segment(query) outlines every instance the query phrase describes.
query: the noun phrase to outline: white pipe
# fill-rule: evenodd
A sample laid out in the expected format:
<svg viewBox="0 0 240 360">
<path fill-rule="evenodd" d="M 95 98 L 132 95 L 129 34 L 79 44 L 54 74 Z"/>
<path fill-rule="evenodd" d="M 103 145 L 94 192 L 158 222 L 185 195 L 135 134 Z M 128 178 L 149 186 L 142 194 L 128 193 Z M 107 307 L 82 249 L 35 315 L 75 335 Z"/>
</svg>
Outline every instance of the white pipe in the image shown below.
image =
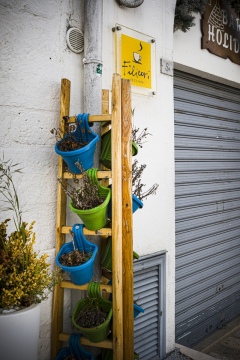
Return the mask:
<svg viewBox="0 0 240 360">
<path fill-rule="evenodd" d="M 102 43 L 103 21 L 103 0 L 84 0 L 84 57 L 83 61 L 84 67 L 84 112 L 91 114 L 101 114 L 102 110 L 102 76 L 101 72 L 102 68 Z M 94 268 L 94 280 L 100 281 L 101 277 L 100 257 L 97 255 Z M 97 144 L 94 156 L 94 167 L 99 169 L 99 162 L 100 154 L 101 144 L 100 140 Z M 101 237 L 94 236 L 94 241 L 98 246 L 100 255 L 101 252 Z M 94 123 L 92 130 L 100 135 L 100 123 Z"/>
<path fill-rule="evenodd" d="M 145 1 L 143 0 L 115 0 L 120 4 L 118 5 L 123 6 L 131 8 L 135 8 L 141 5 L 143 5 L 141 4 Z"/>
<path fill-rule="evenodd" d="M 84 112 L 92 114 L 101 114 L 102 84 L 102 76 L 101 72 L 102 68 L 102 43 L 103 21 L 103 0 L 85 0 L 84 3 L 84 56 L 83 62 L 84 66 Z M 99 124 L 93 126 L 93 131 L 99 133 Z M 96 154 L 99 151 L 97 146 Z"/>
</svg>

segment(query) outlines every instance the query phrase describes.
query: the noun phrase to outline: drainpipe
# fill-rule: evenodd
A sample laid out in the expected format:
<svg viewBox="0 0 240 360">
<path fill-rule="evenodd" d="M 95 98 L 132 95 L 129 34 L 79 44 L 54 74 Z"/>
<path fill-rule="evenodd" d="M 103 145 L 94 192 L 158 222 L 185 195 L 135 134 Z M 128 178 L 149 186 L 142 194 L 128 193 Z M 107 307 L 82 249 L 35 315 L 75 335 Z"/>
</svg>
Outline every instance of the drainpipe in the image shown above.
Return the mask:
<svg viewBox="0 0 240 360">
<path fill-rule="evenodd" d="M 84 112 L 92 114 L 101 114 L 102 86 L 102 42 L 103 20 L 103 0 L 84 0 L 84 57 L 83 61 L 84 67 Z M 93 125 L 93 131 L 99 134 L 100 132 L 100 122 Z M 100 146 L 98 142 L 95 154 L 95 159 L 99 159 Z M 98 167 L 100 165 L 95 161 L 94 167 Z"/>
<path fill-rule="evenodd" d="M 84 99 L 83 108 L 85 113 L 94 114 L 101 114 L 102 110 L 102 43 L 103 21 L 103 0 L 84 0 L 84 57 L 83 61 L 84 67 Z M 101 277 L 100 257 L 98 255 L 95 261 L 94 280 L 96 281 L 100 281 Z M 94 156 L 94 167 L 99 169 L 100 145 L 100 140 L 97 144 Z M 100 136 L 100 129 L 101 123 L 95 123 L 92 128 L 94 132 L 98 133 Z M 101 251 L 101 238 L 95 236 L 93 241 L 98 245 L 100 255 Z"/>
<path fill-rule="evenodd" d="M 145 1 L 143 0 L 116 0 L 120 6 L 124 6 L 130 8 L 135 8 L 141 5 Z"/>
</svg>

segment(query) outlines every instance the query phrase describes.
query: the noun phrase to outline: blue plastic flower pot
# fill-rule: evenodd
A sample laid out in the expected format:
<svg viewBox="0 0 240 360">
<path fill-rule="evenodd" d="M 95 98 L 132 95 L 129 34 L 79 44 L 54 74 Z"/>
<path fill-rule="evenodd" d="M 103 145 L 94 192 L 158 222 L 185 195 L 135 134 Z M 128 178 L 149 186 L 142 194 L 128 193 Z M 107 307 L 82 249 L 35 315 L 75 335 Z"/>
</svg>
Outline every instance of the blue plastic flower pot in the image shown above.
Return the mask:
<svg viewBox="0 0 240 360">
<path fill-rule="evenodd" d="M 82 224 L 75 224 L 72 229 L 74 236 L 74 240 L 75 248 L 86 253 L 92 252 L 91 258 L 83 264 L 76 266 L 65 266 L 61 264 L 59 260 L 61 255 L 69 253 L 73 251 L 74 247 L 72 242 L 67 243 L 62 246 L 56 258 L 56 264 L 64 270 L 68 274 L 72 282 L 76 285 L 81 285 L 85 284 L 89 282 L 93 276 L 94 272 L 94 263 L 98 250 L 98 246 L 90 242 L 84 237 L 83 233 L 83 229 L 84 225 Z"/>
<path fill-rule="evenodd" d="M 138 209 L 143 207 L 143 202 L 134 195 L 132 195 L 132 211 L 133 213 L 138 210 Z"/>
<path fill-rule="evenodd" d="M 94 360 L 94 356 L 89 352 L 84 349 L 80 344 L 80 339 L 82 335 L 80 334 L 76 334 L 72 333 L 70 336 L 69 341 L 69 347 L 65 347 L 60 350 L 55 359 L 56 360 L 64 360 L 67 356 L 71 355 L 75 357 L 76 359 L 77 360 L 83 359 L 86 360 Z"/>
<path fill-rule="evenodd" d="M 67 165 L 71 173 L 79 174 L 82 172 L 76 165 L 77 162 L 81 163 L 82 169 L 86 170 L 92 167 L 94 162 L 94 153 L 96 148 L 96 144 L 99 139 L 98 134 L 94 133 L 89 126 L 88 121 L 89 114 L 79 114 L 76 120 L 77 124 L 77 128 L 71 135 L 80 143 L 88 143 L 85 146 L 76 150 L 67 151 L 63 151 L 59 150 L 59 146 L 63 140 L 60 140 L 55 146 L 55 150 L 57 154 L 61 156 Z M 69 137 L 65 134 L 65 138 Z"/>
<path fill-rule="evenodd" d="M 143 207 L 143 202 L 134 195 L 132 193 L 132 213 L 136 212 L 138 209 Z M 107 213 L 110 220 L 112 217 L 112 203 L 111 199 L 108 206 L 108 210 Z"/>
<path fill-rule="evenodd" d="M 144 313 L 144 309 L 138 305 L 134 303 L 134 319 L 141 313 L 139 312 Z"/>
</svg>

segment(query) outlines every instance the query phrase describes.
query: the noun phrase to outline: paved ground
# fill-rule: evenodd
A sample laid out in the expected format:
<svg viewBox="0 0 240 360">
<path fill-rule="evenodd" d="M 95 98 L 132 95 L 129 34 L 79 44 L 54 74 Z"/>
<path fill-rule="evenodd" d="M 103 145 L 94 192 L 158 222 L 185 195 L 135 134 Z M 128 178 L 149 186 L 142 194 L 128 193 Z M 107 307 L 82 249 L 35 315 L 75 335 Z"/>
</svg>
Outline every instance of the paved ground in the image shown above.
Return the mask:
<svg viewBox="0 0 240 360">
<path fill-rule="evenodd" d="M 217 331 L 200 343 L 193 348 L 194 349 L 205 354 L 208 354 L 216 359 L 223 360 L 240 360 L 240 316 L 239 316 L 220 329 L 217 330 Z"/>
<path fill-rule="evenodd" d="M 182 360 L 217 360 L 215 359 L 224 360 L 240 360 L 240 316 L 235 319 L 221 328 L 216 331 L 211 335 L 201 342 L 192 348 L 188 348 L 177 343 L 175 351 L 166 358 L 168 360 L 173 360 L 177 359 Z"/>
</svg>

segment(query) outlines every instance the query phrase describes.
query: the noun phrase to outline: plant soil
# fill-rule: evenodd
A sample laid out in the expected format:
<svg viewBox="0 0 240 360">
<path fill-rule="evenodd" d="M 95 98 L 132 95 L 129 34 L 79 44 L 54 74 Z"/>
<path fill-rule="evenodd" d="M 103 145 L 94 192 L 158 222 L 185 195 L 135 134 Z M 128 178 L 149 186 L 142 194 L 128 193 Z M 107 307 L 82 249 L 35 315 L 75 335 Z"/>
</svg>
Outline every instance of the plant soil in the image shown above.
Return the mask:
<svg viewBox="0 0 240 360">
<path fill-rule="evenodd" d="M 77 142 L 73 136 L 68 135 L 67 137 L 62 139 L 63 140 L 59 143 L 58 147 L 60 151 L 69 151 L 76 150 L 82 148 L 88 144 L 87 142 L 81 143 Z"/>
<path fill-rule="evenodd" d="M 89 307 L 80 311 L 76 317 L 75 320 L 78 325 L 85 328 L 91 328 L 96 327 L 100 325 L 106 321 L 108 314 L 108 313 L 101 311 L 99 308 L 95 307 L 89 308 Z"/>
<path fill-rule="evenodd" d="M 59 261 L 63 266 L 69 266 L 69 267 L 73 266 L 77 266 L 83 264 L 88 261 L 91 257 L 92 254 L 90 252 L 88 253 L 83 252 L 85 251 L 74 250 L 74 251 L 64 254 L 60 256 Z"/>
</svg>

